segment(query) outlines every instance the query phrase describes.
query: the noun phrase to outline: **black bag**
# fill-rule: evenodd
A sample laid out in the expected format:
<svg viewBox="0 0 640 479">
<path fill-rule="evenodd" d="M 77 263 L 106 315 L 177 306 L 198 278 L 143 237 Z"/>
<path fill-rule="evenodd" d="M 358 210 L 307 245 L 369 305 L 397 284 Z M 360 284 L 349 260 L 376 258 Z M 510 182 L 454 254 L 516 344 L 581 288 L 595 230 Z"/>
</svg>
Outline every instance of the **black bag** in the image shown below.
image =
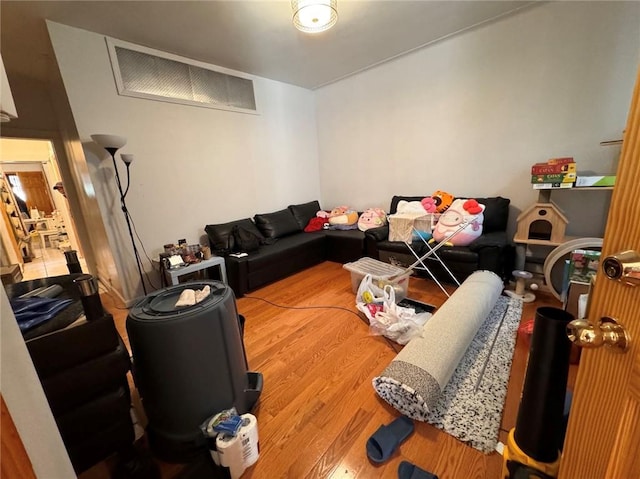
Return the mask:
<svg viewBox="0 0 640 479">
<path fill-rule="evenodd" d="M 233 227 L 232 233 L 234 240 L 234 252 L 244 252 L 248 253 L 257 251 L 259 248 L 261 239 L 256 235 L 252 232 L 245 229 L 237 225 Z"/>
</svg>

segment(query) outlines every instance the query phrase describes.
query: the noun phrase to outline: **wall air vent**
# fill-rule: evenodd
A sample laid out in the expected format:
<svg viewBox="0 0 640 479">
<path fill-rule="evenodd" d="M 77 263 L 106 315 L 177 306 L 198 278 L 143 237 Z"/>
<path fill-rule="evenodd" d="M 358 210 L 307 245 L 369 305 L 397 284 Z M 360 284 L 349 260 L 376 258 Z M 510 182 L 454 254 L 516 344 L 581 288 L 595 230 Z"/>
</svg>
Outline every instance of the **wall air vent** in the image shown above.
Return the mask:
<svg viewBox="0 0 640 479">
<path fill-rule="evenodd" d="M 110 56 L 118 91 L 120 95 L 185 104 L 195 106 L 229 110 L 257 114 L 253 80 L 233 72 L 182 57 L 111 39 L 107 39 Z"/>
</svg>

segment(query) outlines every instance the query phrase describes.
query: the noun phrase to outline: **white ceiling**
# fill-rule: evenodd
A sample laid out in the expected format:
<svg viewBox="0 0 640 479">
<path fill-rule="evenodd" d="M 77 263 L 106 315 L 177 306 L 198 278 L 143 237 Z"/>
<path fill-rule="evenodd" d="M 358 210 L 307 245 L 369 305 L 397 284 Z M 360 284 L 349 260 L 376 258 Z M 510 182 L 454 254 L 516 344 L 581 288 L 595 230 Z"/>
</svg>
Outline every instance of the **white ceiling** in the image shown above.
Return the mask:
<svg viewBox="0 0 640 479">
<path fill-rule="evenodd" d="M 7 71 L 12 74 L 42 79 L 46 77 L 51 57 L 44 19 L 50 20 L 220 66 L 312 89 L 332 82 L 415 49 L 538 3 L 530 1 L 462 1 L 338 0 L 338 23 L 333 29 L 314 35 L 301 33 L 293 27 L 290 1 L 97 1 L 2 1 L 0 2 L 1 24 L 0 48 Z"/>
</svg>

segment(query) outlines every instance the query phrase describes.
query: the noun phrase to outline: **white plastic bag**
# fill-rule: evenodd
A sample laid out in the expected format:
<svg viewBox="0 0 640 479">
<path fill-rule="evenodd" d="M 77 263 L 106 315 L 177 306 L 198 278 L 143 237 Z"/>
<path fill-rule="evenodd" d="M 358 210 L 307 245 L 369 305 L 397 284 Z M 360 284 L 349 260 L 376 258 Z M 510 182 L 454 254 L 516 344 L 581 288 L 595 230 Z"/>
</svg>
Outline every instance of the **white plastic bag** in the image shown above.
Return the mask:
<svg viewBox="0 0 640 479">
<path fill-rule="evenodd" d="M 362 312 L 370 323 L 374 319 L 375 313 L 383 309 L 384 291 L 379 287 L 373 283 L 372 276 L 371 274 L 366 274 L 361 281 L 356 296 L 356 306 L 358 310 Z"/>
<path fill-rule="evenodd" d="M 397 306 L 395 299 L 395 291 L 392 285 L 386 285 L 383 290 L 374 284 L 370 275 L 366 275 L 361 282 L 356 297 L 356 303 L 357 309 L 364 313 L 369 321 L 371 335 L 382 335 L 402 345 L 408 343 L 412 338 L 421 336 L 423 324 L 432 316 L 429 312 L 416 313 L 414 309 Z"/>
<path fill-rule="evenodd" d="M 366 274 L 361 281 L 358 290 L 356 294 L 356 303 L 367 303 L 377 301 L 381 303 L 384 299 L 384 292 L 382 288 L 374 284 L 372 274 Z"/>
</svg>

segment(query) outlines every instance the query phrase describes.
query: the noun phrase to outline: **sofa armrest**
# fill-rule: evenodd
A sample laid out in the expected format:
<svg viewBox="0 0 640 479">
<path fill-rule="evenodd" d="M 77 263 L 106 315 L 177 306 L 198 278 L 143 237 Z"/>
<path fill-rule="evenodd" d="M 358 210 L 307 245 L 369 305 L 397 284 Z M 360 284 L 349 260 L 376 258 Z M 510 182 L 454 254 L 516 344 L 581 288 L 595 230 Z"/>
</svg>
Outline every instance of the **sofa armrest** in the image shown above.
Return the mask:
<svg viewBox="0 0 640 479">
<path fill-rule="evenodd" d="M 248 266 L 246 257 L 239 258 L 231 256 L 225 256 L 225 264 L 228 284 L 234 292 L 236 298 L 242 297 L 248 290 Z"/>
<path fill-rule="evenodd" d="M 486 247 L 504 247 L 509 244 L 507 236 L 506 231 L 494 231 L 496 232 L 487 233 L 482 235 L 468 245 L 469 250 L 477 252 Z"/>
<path fill-rule="evenodd" d="M 384 225 L 386 226 L 381 226 L 376 228 L 372 228 L 365 231 L 365 237 L 372 239 L 377 242 L 387 240 L 389 233 L 389 229 L 388 225 Z"/>
</svg>

